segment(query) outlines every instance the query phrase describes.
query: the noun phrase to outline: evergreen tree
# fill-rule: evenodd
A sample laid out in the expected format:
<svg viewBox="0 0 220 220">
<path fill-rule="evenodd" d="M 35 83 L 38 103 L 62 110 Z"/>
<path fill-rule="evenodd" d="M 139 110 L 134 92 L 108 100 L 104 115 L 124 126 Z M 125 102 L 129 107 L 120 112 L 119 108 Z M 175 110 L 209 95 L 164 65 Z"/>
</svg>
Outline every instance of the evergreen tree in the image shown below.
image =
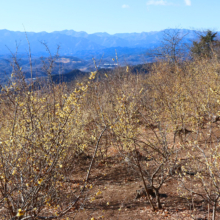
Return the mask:
<svg viewBox="0 0 220 220">
<path fill-rule="evenodd" d="M 204 56 L 212 58 L 213 52 L 219 45 L 220 47 L 220 42 L 216 39 L 217 35 L 217 32 L 213 33 L 212 31 L 208 30 L 205 33 L 205 35 L 200 34 L 198 42 L 194 41 L 191 50 L 192 54 L 195 55 L 202 57 Z"/>
</svg>

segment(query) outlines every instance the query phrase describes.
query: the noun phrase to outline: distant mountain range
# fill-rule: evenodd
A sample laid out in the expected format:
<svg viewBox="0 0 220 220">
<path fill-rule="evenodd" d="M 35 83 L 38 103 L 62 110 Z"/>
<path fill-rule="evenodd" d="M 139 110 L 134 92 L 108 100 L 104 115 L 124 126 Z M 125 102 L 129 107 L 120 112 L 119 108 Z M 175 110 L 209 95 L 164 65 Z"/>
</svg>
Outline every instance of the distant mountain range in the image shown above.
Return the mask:
<svg viewBox="0 0 220 220">
<path fill-rule="evenodd" d="M 56 53 L 58 44 L 60 47 L 59 54 L 62 56 L 74 56 L 79 57 L 82 59 L 89 59 L 93 56 L 97 54 L 106 54 L 108 56 L 111 51 L 119 50 L 124 55 L 135 52 L 138 53 L 142 53 L 148 49 L 156 47 L 159 45 L 163 37 L 163 31 L 153 32 L 131 33 L 124 33 L 111 35 L 107 33 L 99 33 L 89 34 L 85 32 L 77 32 L 73 30 L 55 31 L 51 33 L 43 32 L 36 33 L 32 32 L 28 32 L 25 34 L 24 32 L 4 30 L 0 30 L 0 55 L 8 54 L 16 51 L 16 45 L 17 45 L 19 53 L 23 54 L 27 54 L 28 49 L 28 45 L 26 37 L 26 34 L 31 46 L 31 51 L 34 56 L 43 56 L 47 55 L 46 49 L 42 42 L 46 43 L 52 54 Z M 184 41 L 189 42 L 197 37 L 193 30 L 181 29 L 180 32 L 182 35 L 189 34 L 185 37 Z"/>
</svg>

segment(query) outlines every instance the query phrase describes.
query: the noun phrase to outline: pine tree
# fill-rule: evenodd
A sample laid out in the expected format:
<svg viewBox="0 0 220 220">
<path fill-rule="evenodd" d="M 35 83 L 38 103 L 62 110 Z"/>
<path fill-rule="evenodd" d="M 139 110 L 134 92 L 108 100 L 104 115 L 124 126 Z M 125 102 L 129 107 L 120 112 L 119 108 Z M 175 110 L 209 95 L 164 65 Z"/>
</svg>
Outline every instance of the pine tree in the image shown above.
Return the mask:
<svg viewBox="0 0 220 220">
<path fill-rule="evenodd" d="M 194 41 L 192 46 L 191 51 L 194 57 L 195 56 L 205 57 L 204 56 L 211 58 L 213 54 L 213 50 L 215 50 L 219 45 L 220 47 L 220 42 L 216 39 L 217 35 L 217 32 L 213 33 L 212 31 L 208 30 L 205 33 L 205 35 L 200 34 L 198 42 Z"/>
</svg>

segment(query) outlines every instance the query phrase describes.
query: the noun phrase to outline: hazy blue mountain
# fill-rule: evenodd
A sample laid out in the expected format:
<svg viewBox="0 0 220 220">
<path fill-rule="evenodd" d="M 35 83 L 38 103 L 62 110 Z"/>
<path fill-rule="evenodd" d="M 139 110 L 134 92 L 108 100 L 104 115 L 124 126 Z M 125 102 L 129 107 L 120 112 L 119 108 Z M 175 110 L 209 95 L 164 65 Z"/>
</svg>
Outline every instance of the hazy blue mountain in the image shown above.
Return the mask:
<svg viewBox="0 0 220 220">
<path fill-rule="evenodd" d="M 147 49 L 157 47 L 160 43 L 163 37 L 163 31 L 152 32 L 132 33 L 122 33 L 111 35 L 107 33 L 103 32 L 91 34 L 81 31 L 82 32 L 77 32 L 73 30 L 64 30 L 62 31 L 55 31 L 51 33 L 43 32 L 36 33 L 32 32 L 28 32 L 26 33 L 31 46 L 31 50 L 33 55 L 40 56 L 47 54 L 45 47 L 41 42 L 46 43 L 52 54 L 56 53 L 58 44 L 60 47 L 59 55 L 74 55 L 76 56 L 78 52 L 83 51 L 97 51 L 104 50 L 110 48 L 143 48 Z M 4 30 L 0 30 L 0 55 L 7 54 L 11 52 L 15 53 L 16 49 L 17 44 L 19 54 L 20 53 L 26 54 L 28 50 L 28 46 L 26 36 L 24 32 Z M 185 42 L 190 42 L 196 38 L 196 34 L 191 30 L 182 29 L 180 30 L 183 35 L 188 34 L 184 39 Z"/>
<path fill-rule="evenodd" d="M 60 33 L 51 33 L 41 32 L 37 33 L 29 32 L 27 34 L 31 47 L 32 55 L 45 55 L 46 48 L 41 42 L 46 43 L 52 54 L 55 54 L 57 50 L 57 46 L 60 45 L 60 49 L 59 53 L 63 55 L 71 55 L 73 52 L 87 49 L 85 50 L 103 49 L 104 47 L 89 40 L 85 38 L 81 37 L 75 37 L 68 35 Z M 16 50 L 16 45 L 17 45 L 19 53 L 27 53 L 28 49 L 27 39 L 25 33 L 21 32 L 16 32 L 5 30 L 0 30 L 0 54 L 6 54 L 10 53 L 10 51 L 14 53 Z"/>
<path fill-rule="evenodd" d="M 82 31 L 78 32 L 77 32 L 73 30 L 65 30 L 61 31 L 55 31 L 51 33 L 59 34 L 63 34 L 68 35 L 74 37 L 81 37 L 85 38 L 89 35 L 87 33 Z"/>
</svg>

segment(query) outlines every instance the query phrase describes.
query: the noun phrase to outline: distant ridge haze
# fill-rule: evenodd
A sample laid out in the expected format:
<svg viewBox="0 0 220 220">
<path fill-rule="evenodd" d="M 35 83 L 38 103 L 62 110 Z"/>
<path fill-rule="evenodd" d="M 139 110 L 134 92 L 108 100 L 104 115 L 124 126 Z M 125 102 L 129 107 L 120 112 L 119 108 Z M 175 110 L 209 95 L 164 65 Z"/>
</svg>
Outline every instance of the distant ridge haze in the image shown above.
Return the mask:
<svg viewBox="0 0 220 220">
<path fill-rule="evenodd" d="M 82 31 L 78 32 L 71 30 L 64 30 L 62 31 L 55 31 L 50 33 L 44 32 L 27 32 L 28 39 L 30 43 L 33 55 L 37 56 L 41 56 L 46 54 L 46 49 L 41 42 L 46 43 L 52 54 L 56 53 L 58 44 L 60 46 L 59 55 L 72 55 L 77 56 L 78 53 L 84 51 L 92 51 L 94 52 L 104 50 L 111 48 L 127 48 L 126 52 L 128 48 L 143 48 L 147 49 L 157 47 L 162 39 L 163 35 L 163 31 L 159 31 L 136 33 L 120 33 L 111 35 L 105 32 L 90 34 Z M 17 43 L 19 53 L 27 53 L 28 49 L 28 46 L 25 33 L 18 31 L 10 31 L 5 29 L 0 31 L 0 55 L 10 54 L 10 51 L 15 52 L 16 50 L 16 41 Z M 180 29 L 181 34 L 189 34 L 185 37 L 184 41 L 189 42 L 197 37 L 194 30 Z"/>
</svg>

